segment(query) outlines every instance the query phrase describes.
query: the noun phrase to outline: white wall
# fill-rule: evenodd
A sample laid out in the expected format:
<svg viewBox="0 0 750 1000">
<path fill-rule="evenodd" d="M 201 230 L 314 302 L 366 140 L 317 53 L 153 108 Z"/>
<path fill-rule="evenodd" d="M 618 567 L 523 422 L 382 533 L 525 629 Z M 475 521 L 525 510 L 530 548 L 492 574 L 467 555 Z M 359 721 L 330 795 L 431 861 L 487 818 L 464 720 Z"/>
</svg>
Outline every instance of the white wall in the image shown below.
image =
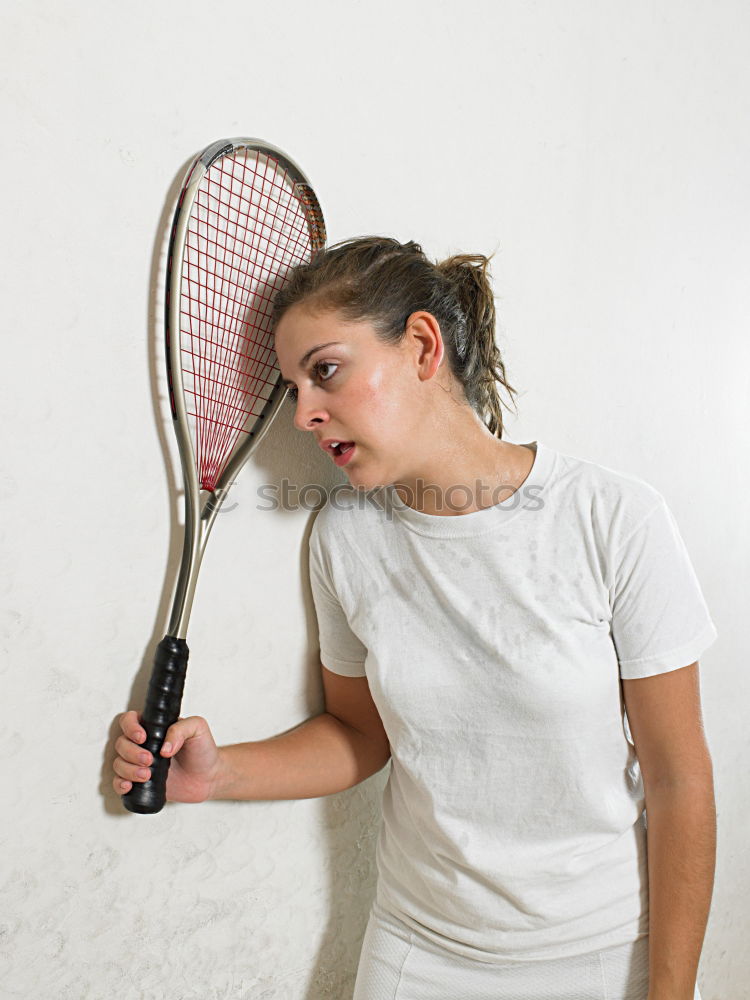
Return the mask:
<svg viewBox="0 0 750 1000">
<path fill-rule="evenodd" d="M 188 157 L 220 136 L 256 135 L 287 150 L 304 167 L 321 196 L 331 241 L 373 232 L 420 240 L 431 255 L 493 251 L 502 347 L 521 413 L 509 417 L 508 439 L 547 445 L 642 477 L 663 492 L 676 516 L 721 636 L 701 663 L 706 726 L 715 764 L 720 832 L 716 889 L 699 979 L 704 1000 L 740 1000 L 750 973 L 739 930 L 748 920 L 746 654 L 743 641 L 748 599 L 749 252 L 748 7 L 740 0 L 508 2 L 258 2 L 6 0 L 2 8 L 3 209 L 2 523 L 2 855 L 3 997 L 127 999 L 349 998 L 374 883 L 374 851 L 385 772 L 348 793 L 312 801 L 169 806 L 152 818 L 126 814 L 109 783 L 115 720 L 126 707 L 141 707 L 155 642 L 162 636 L 179 537 L 168 533 L 177 487 L 164 476 L 172 432 L 163 394 L 153 274 L 158 273 L 157 236 L 168 194 Z M 254 491 L 266 481 L 337 483 L 345 478 L 292 425 L 289 405 L 236 486 L 236 509 L 220 517 L 208 551 L 189 635 L 191 663 L 182 713 L 208 717 L 219 742 L 259 739 L 287 730 L 322 709 L 315 622 L 305 573 L 310 512 L 260 513 Z"/>
</svg>

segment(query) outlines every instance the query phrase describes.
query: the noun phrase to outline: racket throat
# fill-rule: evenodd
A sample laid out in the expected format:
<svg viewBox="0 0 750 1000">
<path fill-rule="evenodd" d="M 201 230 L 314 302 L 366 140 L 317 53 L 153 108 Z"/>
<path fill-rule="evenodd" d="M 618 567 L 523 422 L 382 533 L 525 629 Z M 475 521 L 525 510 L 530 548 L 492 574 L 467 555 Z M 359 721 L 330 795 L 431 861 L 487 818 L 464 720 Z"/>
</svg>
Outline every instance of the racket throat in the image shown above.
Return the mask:
<svg viewBox="0 0 750 1000">
<path fill-rule="evenodd" d="M 232 484 L 228 486 L 217 486 L 215 490 L 211 491 L 202 491 L 202 502 L 200 518 L 205 525 L 204 531 L 206 536 L 212 525 L 215 516 L 220 509 L 227 495 Z"/>
</svg>

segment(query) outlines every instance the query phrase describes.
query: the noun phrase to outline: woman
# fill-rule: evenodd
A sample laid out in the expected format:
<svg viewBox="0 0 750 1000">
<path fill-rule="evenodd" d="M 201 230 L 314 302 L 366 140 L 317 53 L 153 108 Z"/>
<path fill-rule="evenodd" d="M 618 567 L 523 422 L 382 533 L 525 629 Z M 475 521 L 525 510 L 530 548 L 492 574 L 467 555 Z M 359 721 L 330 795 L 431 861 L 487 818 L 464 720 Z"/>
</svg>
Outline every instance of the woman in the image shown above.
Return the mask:
<svg viewBox="0 0 750 1000">
<path fill-rule="evenodd" d="M 563 454 L 540 442 L 518 446 L 503 440 L 499 386 L 511 389 L 495 341 L 495 312 L 485 256 L 459 255 L 434 266 L 417 244 L 376 237 L 337 244 L 293 272 L 275 300 L 273 318 L 279 363 L 296 405 L 295 427 L 310 432 L 347 476 L 351 487 L 332 495 L 316 519 L 310 538 L 310 574 L 319 625 L 326 712 L 279 738 L 218 749 L 203 719 L 181 720 L 170 729 L 169 799 L 309 797 L 348 788 L 392 760 L 377 851 L 378 886 L 360 957 L 354 1000 L 521 998 L 659 1000 L 661 985 L 649 971 L 649 903 L 644 783 L 623 714 L 622 684 L 692 666 L 717 634 L 671 512 L 659 492 L 638 478 Z M 121 794 L 149 772 L 138 773 L 137 716 L 123 715 L 114 786 Z M 692 996 L 698 957 L 692 950 L 671 996 Z"/>
</svg>

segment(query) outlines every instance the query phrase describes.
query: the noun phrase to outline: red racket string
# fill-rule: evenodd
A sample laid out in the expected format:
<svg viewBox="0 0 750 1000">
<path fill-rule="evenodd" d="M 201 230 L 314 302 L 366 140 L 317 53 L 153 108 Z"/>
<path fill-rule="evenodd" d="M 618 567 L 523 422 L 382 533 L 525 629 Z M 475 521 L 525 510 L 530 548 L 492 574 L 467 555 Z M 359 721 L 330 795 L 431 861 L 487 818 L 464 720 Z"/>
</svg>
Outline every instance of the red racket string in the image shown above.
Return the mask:
<svg viewBox="0 0 750 1000">
<path fill-rule="evenodd" d="M 246 157 L 239 161 L 243 175 L 238 176 L 237 161 L 221 161 L 218 165 L 217 200 L 203 206 L 207 209 L 204 247 L 214 253 L 211 260 L 203 259 L 206 271 L 213 270 L 213 280 L 205 282 L 204 291 L 209 292 L 210 306 L 206 316 L 213 336 L 207 339 L 216 344 L 216 337 L 222 333 L 217 349 L 210 353 L 210 365 L 200 365 L 201 384 L 198 432 L 201 436 L 201 476 L 205 488 L 211 488 L 220 473 L 220 461 L 230 453 L 248 415 L 252 414 L 254 402 L 265 397 L 258 393 L 257 378 L 273 374 L 274 360 L 268 339 L 248 338 L 248 331 L 262 332 L 263 302 L 257 303 L 255 309 L 261 320 L 260 324 L 252 324 L 247 316 L 251 271 L 248 264 L 253 251 L 257 251 L 268 221 L 260 215 L 267 214 L 272 202 L 279 204 L 279 198 L 269 198 L 268 165 L 262 179 L 254 170 L 250 192 L 246 190 L 248 161 Z M 237 368 L 227 364 L 233 355 L 248 359 L 249 355 L 242 351 L 243 342 L 251 341 L 251 357 Z M 256 195 L 255 234 L 248 245 L 247 228 L 252 212 L 249 203 Z M 263 275 L 263 260 L 257 268 L 258 275 Z M 255 378 L 255 385 L 249 386 L 249 374 Z M 247 394 L 256 397 L 242 405 Z M 242 286 L 232 279 L 233 273 L 242 282 Z M 266 378 L 267 387 L 272 388 L 273 382 Z M 223 376 L 213 379 L 207 372 Z M 212 189 L 208 184 L 209 202 Z M 225 366 L 222 372 L 216 364 Z"/>
<path fill-rule="evenodd" d="M 247 309 L 247 280 L 239 295 L 237 283 L 231 281 L 232 269 L 237 269 L 233 245 L 229 247 L 227 238 L 232 239 L 229 228 L 232 223 L 232 211 L 235 192 L 235 159 L 218 161 L 215 180 L 218 185 L 220 201 L 217 210 L 217 220 L 224 220 L 225 226 L 221 231 L 224 238 L 224 257 L 219 268 L 221 288 L 219 294 L 232 308 L 232 315 L 225 314 L 216 303 L 217 283 L 213 282 L 212 313 L 215 324 L 217 315 L 222 321 L 222 328 L 230 334 L 214 359 L 224 366 L 228 363 L 227 348 L 231 348 L 235 354 L 241 354 L 241 325 L 238 330 L 238 309 Z M 231 425 L 220 418 L 229 407 L 236 412 L 226 415 L 227 420 L 231 418 L 242 426 L 244 419 L 241 407 L 237 408 L 229 401 L 225 391 L 222 398 L 215 396 L 209 400 L 210 422 L 206 426 L 206 438 L 211 440 L 205 452 L 214 457 L 221 456 L 227 440 L 231 435 Z M 246 179 L 244 172 L 240 180 L 234 238 L 240 240 L 240 262 L 247 256 L 247 242 L 243 238 L 240 226 L 243 188 Z M 228 395 L 239 403 L 239 381 L 236 375 L 225 379 L 224 388 L 231 390 Z M 202 470 L 206 479 L 218 478 L 218 471 L 212 463 Z M 229 276 L 226 267 L 226 253 L 228 249 L 231 255 Z M 258 190 L 254 186 L 257 178 L 253 177 L 249 198 Z M 260 370 L 258 366 L 264 359 L 256 358 L 256 377 Z M 246 279 L 250 277 L 249 269 L 245 268 L 244 274 Z M 247 384 L 247 393 L 257 396 Z M 221 213 L 222 202 L 226 207 L 226 214 Z M 249 222 L 250 206 L 244 221 Z M 246 168 L 246 158 L 239 163 Z M 232 290 L 232 294 L 227 293 L 227 283 Z M 246 318 L 245 326 L 251 326 Z M 248 359 L 247 370 L 251 366 Z"/>
<path fill-rule="evenodd" d="M 293 192 L 293 183 L 284 169 L 269 156 L 243 151 L 221 157 L 209 169 L 196 196 L 188 225 L 181 295 L 181 351 L 185 393 L 192 399 L 193 407 L 187 409 L 193 420 L 197 468 L 202 489 L 213 490 L 241 435 L 248 432 L 252 418 L 258 416 L 276 383 L 278 366 L 269 329 L 272 298 L 289 268 L 309 258 L 311 245 L 305 210 Z"/>
</svg>

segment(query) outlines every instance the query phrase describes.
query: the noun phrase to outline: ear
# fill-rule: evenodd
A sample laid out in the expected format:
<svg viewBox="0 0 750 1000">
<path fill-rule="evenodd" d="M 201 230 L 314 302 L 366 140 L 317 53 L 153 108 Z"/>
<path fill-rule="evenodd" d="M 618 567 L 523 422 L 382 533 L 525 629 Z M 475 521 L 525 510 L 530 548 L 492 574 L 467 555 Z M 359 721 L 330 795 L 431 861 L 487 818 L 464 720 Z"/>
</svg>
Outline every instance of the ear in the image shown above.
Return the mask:
<svg viewBox="0 0 750 1000">
<path fill-rule="evenodd" d="M 413 350 L 418 369 L 420 379 L 425 380 L 433 377 L 442 363 L 445 353 L 443 340 L 440 326 L 436 318 L 430 313 L 423 310 L 410 314 L 406 324 L 407 345 Z"/>
</svg>

